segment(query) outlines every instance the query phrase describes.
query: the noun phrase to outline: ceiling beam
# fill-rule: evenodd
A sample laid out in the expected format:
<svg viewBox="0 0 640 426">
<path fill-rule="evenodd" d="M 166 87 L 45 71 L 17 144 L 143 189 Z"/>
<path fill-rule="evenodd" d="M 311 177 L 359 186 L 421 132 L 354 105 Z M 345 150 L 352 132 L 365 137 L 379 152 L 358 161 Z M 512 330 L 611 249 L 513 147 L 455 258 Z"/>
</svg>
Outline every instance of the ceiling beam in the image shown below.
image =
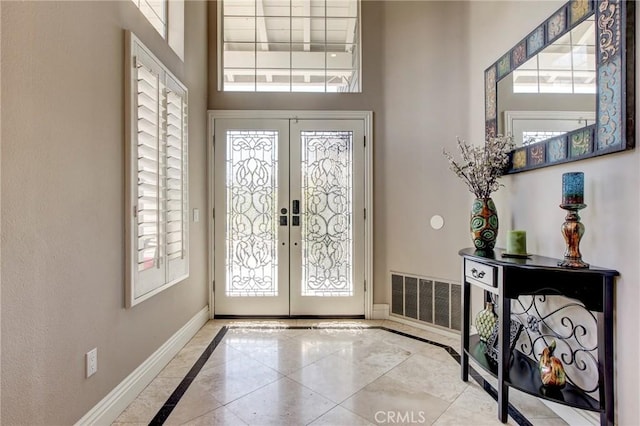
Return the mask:
<svg viewBox="0 0 640 426">
<path fill-rule="evenodd" d="M 258 15 L 256 18 L 256 40 L 259 50 L 265 51 L 269 51 L 269 41 L 268 34 L 266 26 L 266 20 L 264 16 L 264 5 L 263 0 L 256 0 L 256 14 Z"/>
<path fill-rule="evenodd" d="M 303 49 L 306 51 L 310 51 L 311 35 L 311 0 L 304 0 L 303 7 L 303 16 L 305 17 L 303 20 Z"/>
<path fill-rule="evenodd" d="M 355 39 L 355 34 L 357 18 L 350 18 L 347 25 L 345 44 L 346 42 L 345 50 L 350 50 L 351 48 L 349 45 L 354 43 Z M 349 3 L 348 17 L 358 17 L 358 0 L 351 0 Z"/>
</svg>

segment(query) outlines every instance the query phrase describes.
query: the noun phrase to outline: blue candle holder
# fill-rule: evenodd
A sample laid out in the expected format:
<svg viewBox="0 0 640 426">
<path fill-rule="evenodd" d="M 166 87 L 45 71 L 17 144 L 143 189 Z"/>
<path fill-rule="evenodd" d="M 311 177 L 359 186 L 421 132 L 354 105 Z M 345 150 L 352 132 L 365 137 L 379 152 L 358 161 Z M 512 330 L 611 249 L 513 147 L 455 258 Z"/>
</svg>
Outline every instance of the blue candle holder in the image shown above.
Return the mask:
<svg viewBox="0 0 640 426">
<path fill-rule="evenodd" d="M 562 205 L 580 205 L 584 203 L 584 172 L 572 172 L 562 174 Z"/>
<path fill-rule="evenodd" d="M 562 204 L 559 206 L 567 212 L 564 223 L 561 228 L 566 244 L 566 248 L 563 261 L 557 263 L 560 266 L 574 268 L 588 268 L 589 264 L 582 261 L 582 257 L 579 248 L 579 244 L 585 230 L 584 226 L 580 221 L 579 210 L 583 209 L 587 206 L 584 203 L 584 173 L 580 172 L 564 173 L 562 179 Z"/>
</svg>

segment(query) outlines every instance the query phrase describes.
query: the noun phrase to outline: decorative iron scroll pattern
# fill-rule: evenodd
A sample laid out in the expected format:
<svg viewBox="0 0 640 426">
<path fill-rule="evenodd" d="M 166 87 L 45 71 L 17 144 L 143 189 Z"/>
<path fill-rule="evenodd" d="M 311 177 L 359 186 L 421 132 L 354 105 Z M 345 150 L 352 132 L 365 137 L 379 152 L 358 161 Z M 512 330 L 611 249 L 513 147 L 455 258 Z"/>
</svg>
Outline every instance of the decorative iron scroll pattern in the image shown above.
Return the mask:
<svg viewBox="0 0 640 426">
<path fill-rule="evenodd" d="M 544 347 L 549 346 L 552 340 L 556 340 L 555 356 L 559 357 L 564 365 L 568 381 L 578 388 L 588 393 L 595 399 L 599 399 L 597 344 L 597 319 L 593 312 L 587 310 L 583 304 L 575 300 L 559 296 L 550 296 L 538 295 L 534 296 L 523 296 L 512 302 L 512 318 L 521 322 L 526 332 L 521 334 L 517 344 L 516 349 L 538 362 Z"/>
<path fill-rule="evenodd" d="M 352 250 L 353 178 L 353 133 L 349 131 L 302 131 L 301 138 L 302 237 L 302 296 L 353 296 L 352 263 Z"/>
<path fill-rule="evenodd" d="M 226 296 L 278 296 L 277 275 L 277 217 L 278 131 L 231 130 L 227 132 L 226 186 L 227 194 L 226 221 L 227 269 Z"/>
</svg>

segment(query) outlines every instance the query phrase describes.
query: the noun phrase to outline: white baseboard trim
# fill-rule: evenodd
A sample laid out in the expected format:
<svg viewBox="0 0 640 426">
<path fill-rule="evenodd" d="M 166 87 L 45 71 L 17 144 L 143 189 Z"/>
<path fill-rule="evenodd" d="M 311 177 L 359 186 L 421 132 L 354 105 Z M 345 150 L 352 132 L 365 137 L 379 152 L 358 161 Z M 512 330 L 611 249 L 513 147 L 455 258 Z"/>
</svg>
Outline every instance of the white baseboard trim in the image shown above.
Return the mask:
<svg viewBox="0 0 640 426">
<path fill-rule="evenodd" d="M 584 426 L 596 426 L 600 425 L 600 420 L 598 414 L 589 411 L 581 410 L 541 399 L 540 401 L 542 402 L 554 412 L 569 425 Z"/>
<path fill-rule="evenodd" d="M 459 333 L 454 332 L 424 323 L 410 320 L 392 315 L 387 319 L 389 320 L 412 326 L 421 329 L 435 333 L 446 337 L 458 339 L 461 337 Z M 457 350 L 459 348 L 453 348 Z"/>
<path fill-rule="evenodd" d="M 176 355 L 209 319 L 209 308 L 207 305 L 192 318 L 148 358 L 110 392 L 77 422 L 75 426 L 92 425 L 110 425 L 127 407 L 138 395 Z"/>
<path fill-rule="evenodd" d="M 375 320 L 385 320 L 389 319 L 389 305 L 387 304 L 374 304 L 373 306 L 372 319 Z"/>
</svg>

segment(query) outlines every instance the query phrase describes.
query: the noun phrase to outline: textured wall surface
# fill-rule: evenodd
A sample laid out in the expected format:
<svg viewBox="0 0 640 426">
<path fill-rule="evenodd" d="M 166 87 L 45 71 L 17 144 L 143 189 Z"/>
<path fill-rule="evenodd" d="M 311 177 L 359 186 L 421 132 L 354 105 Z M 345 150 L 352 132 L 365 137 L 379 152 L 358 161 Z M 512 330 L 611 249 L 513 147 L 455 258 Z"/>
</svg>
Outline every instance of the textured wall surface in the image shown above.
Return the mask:
<svg viewBox="0 0 640 426">
<path fill-rule="evenodd" d="M 206 2 L 188 2 L 186 10 L 186 50 L 183 64 L 130 1 L 68 2 L 3 2 L 2 7 L 2 129 L 2 424 L 72 424 L 81 417 L 207 304 L 206 263 L 206 228 L 203 222 L 191 225 L 191 278 L 130 309 L 124 309 L 124 101 L 124 29 L 131 29 L 188 86 L 190 99 L 190 157 L 191 207 L 206 208 Z M 99 372 L 86 380 L 84 354 L 97 346 Z"/>
</svg>

